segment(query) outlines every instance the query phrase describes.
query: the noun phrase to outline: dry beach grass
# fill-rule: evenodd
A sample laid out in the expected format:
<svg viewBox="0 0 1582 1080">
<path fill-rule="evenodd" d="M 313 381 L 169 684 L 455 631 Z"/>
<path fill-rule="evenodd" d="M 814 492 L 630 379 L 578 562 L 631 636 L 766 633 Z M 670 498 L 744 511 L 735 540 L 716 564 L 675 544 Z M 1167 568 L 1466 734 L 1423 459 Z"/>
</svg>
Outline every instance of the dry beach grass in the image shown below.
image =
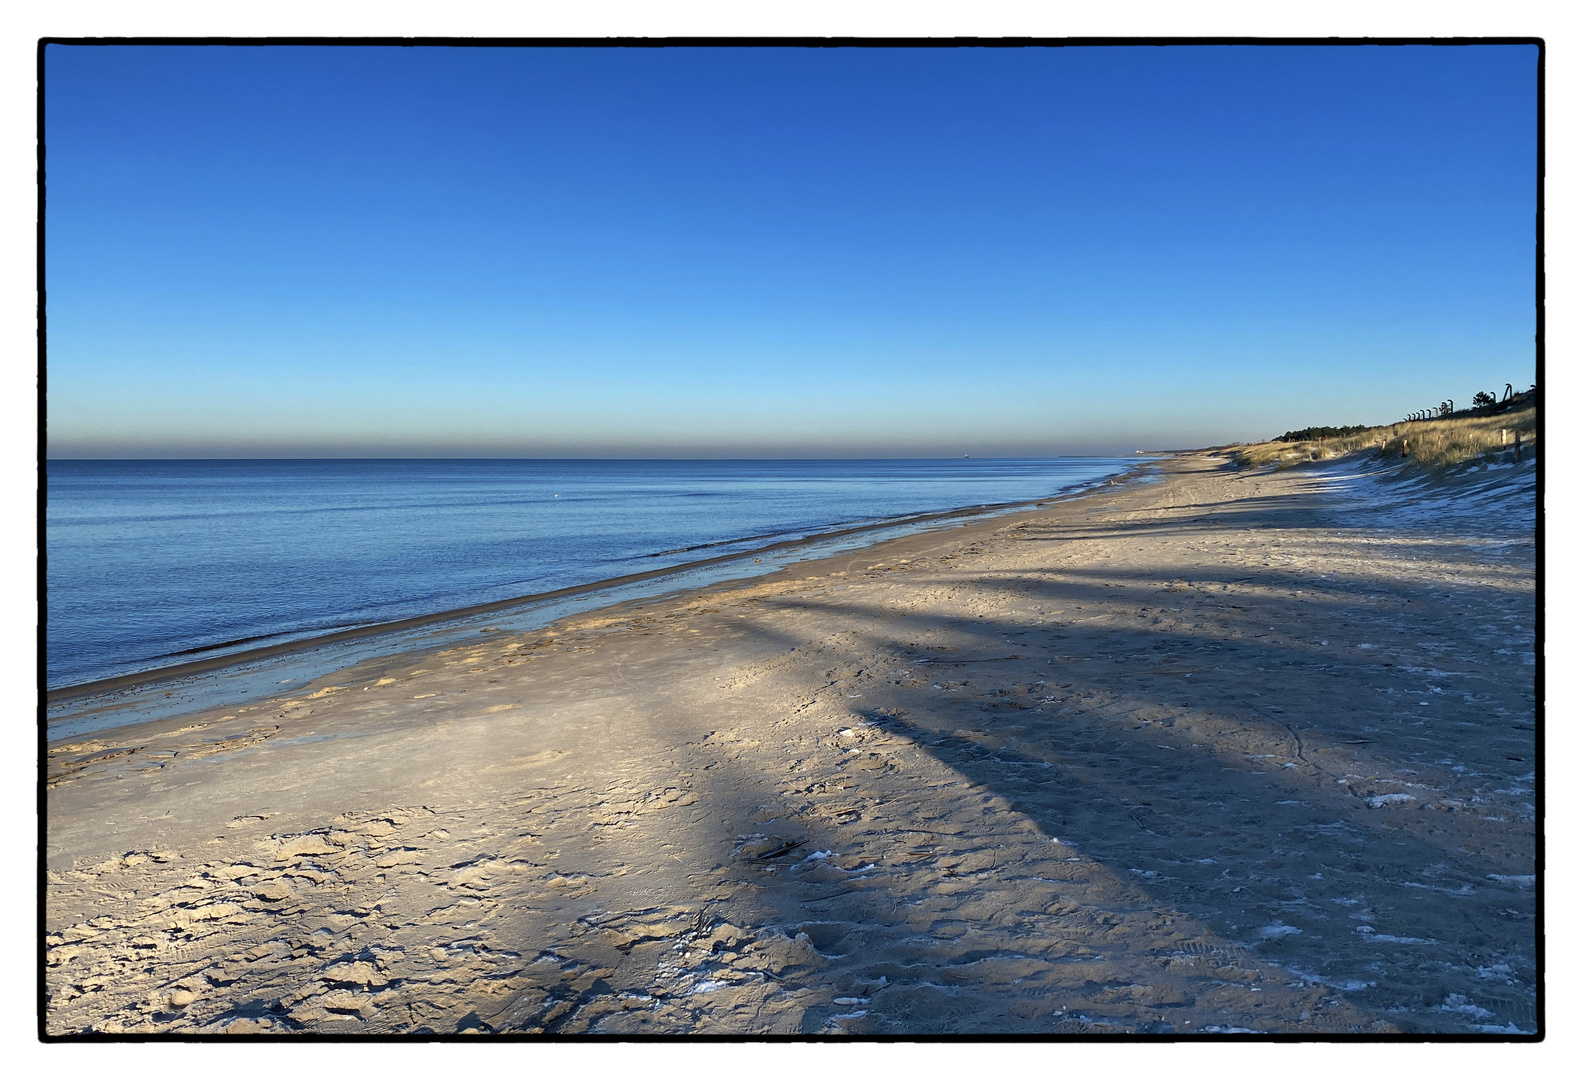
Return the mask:
<svg viewBox="0 0 1582 1080">
<path fill-rule="evenodd" d="M 1273 466 L 1282 467 L 1345 456 L 1370 450 L 1383 459 L 1408 459 L 1418 466 L 1441 469 L 1476 461 L 1515 461 L 1518 434 L 1524 456 L 1529 458 L 1536 453 L 1537 419 L 1536 403 L 1500 414 L 1415 421 L 1375 427 L 1347 436 L 1296 442 L 1273 441 L 1236 448 L 1233 453 L 1238 462 L 1253 467 Z"/>
<path fill-rule="evenodd" d="M 298 695 L 75 739 L 49 750 L 47 1032 L 456 1032 L 834 1034 L 1201 1032 L 1531 1032 L 1536 1028 L 1534 482 L 1530 463 L 1424 480 L 1357 460 L 1296 470 L 1236 470 L 1224 456 L 1183 455 L 1160 463 L 1163 477 L 988 521 L 935 530 L 755 579 L 602 610 L 527 636 L 481 635 L 476 646 L 365 663 Z"/>
</svg>

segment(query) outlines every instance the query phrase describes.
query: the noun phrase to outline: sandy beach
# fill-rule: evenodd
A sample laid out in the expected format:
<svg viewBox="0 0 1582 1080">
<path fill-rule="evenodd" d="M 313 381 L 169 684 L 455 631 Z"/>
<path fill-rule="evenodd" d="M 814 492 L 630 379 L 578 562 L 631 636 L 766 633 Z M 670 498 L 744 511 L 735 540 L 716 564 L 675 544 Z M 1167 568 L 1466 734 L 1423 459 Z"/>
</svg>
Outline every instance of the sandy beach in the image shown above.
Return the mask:
<svg viewBox="0 0 1582 1080">
<path fill-rule="evenodd" d="M 1537 1031 L 1534 471 L 1529 463 L 1427 483 L 1358 459 L 1282 471 L 1238 472 L 1210 453 L 1160 461 L 1160 476 L 1001 517 L 940 528 L 744 581 L 598 610 L 532 634 L 480 633 L 473 645 L 364 662 L 293 695 L 73 738 L 48 750 L 44 1032 L 730 1034 L 1531 1033 Z"/>
</svg>

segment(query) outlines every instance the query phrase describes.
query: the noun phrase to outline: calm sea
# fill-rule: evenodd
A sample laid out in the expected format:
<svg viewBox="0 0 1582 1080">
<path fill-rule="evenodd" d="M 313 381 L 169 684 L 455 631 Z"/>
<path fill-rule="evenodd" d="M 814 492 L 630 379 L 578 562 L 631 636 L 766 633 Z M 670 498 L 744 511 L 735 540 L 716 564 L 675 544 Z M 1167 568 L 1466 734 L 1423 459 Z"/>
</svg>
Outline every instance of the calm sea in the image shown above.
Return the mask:
<svg viewBox="0 0 1582 1080">
<path fill-rule="evenodd" d="M 47 463 L 47 683 L 52 689 L 264 644 L 588 583 L 904 515 L 1047 497 L 1119 473 L 1132 459 L 1066 458 L 1041 460 L 789 461 L 395 460 L 51 461 Z"/>
</svg>

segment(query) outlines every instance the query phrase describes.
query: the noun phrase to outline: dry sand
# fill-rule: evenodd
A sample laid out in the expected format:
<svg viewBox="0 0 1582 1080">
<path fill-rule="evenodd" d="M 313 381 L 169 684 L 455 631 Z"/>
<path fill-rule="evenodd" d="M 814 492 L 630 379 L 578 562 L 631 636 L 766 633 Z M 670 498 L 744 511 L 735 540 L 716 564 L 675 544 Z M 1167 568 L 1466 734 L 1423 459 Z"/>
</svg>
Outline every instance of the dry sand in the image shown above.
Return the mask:
<svg viewBox="0 0 1582 1080">
<path fill-rule="evenodd" d="M 46 848 L 46 1032 L 428 1032 L 759 1033 L 1530 1032 L 1536 1030 L 1534 484 L 1530 466 L 1416 486 L 1340 466 L 1238 475 L 1213 456 L 1187 454 L 1162 464 L 1166 478 L 889 542 L 766 577 L 598 611 L 531 635 L 481 634 L 475 646 L 360 664 L 296 696 L 82 737 L 50 749 Z"/>
</svg>

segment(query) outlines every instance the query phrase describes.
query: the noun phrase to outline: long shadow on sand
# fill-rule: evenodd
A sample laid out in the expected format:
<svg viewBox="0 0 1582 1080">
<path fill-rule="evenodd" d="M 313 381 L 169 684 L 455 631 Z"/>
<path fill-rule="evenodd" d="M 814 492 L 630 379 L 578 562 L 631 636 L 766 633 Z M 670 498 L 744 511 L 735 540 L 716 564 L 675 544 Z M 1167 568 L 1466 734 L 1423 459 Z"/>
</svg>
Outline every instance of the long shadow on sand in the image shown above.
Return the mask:
<svg viewBox="0 0 1582 1080">
<path fill-rule="evenodd" d="M 1013 619 L 904 614 L 833 598 L 780 602 L 833 616 L 855 628 L 879 628 L 844 649 L 848 666 L 883 658 L 873 681 L 853 680 L 864 696 L 851 718 L 923 749 L 959 775 L 1174 910 L 1409 1031 L 1532 1030 L 1535 1020 L 1535 899 L 1531 887 L 1534 829 L 1529 803 L 1534 744 L 1532 668 L 1491 650 L 1487 621 L 1517 618 L 1511 640 L 1530 639 L 1532 600 L 1519 584 L 1458 585 L 1454 593 L 1332 573 L 1321 581 L 1299 569 L 1274 568 L 1221 581 L 1199 569 L 1191 582 L 1202 610 L 1185 614 L 1163 572 L 1146 567 L 1097 570 L 1063 568 L 1045 575 L 964 575 L 959 587 L 1015 592 L 1023 607 L 1086 610 L 1125 599 L 1170 610 L 1169 626 L 1075 626 Z M 1446 542 L 1425 559 L 1465 561 L 1465 548 Z M 1137 526 L 1087 527 L 1080 535 L 1115 539 Z M 1356 641 L 1318 642 L 1318 631 L 1352 631 Z M 1233 584 L 1244 599 L 1231 606 L 1218 589 Z M 1026 682 L 1029 659 L 1041 679 Z M 1359 680 L 1375 693 L 1359 700 Z"/>
</svg>

